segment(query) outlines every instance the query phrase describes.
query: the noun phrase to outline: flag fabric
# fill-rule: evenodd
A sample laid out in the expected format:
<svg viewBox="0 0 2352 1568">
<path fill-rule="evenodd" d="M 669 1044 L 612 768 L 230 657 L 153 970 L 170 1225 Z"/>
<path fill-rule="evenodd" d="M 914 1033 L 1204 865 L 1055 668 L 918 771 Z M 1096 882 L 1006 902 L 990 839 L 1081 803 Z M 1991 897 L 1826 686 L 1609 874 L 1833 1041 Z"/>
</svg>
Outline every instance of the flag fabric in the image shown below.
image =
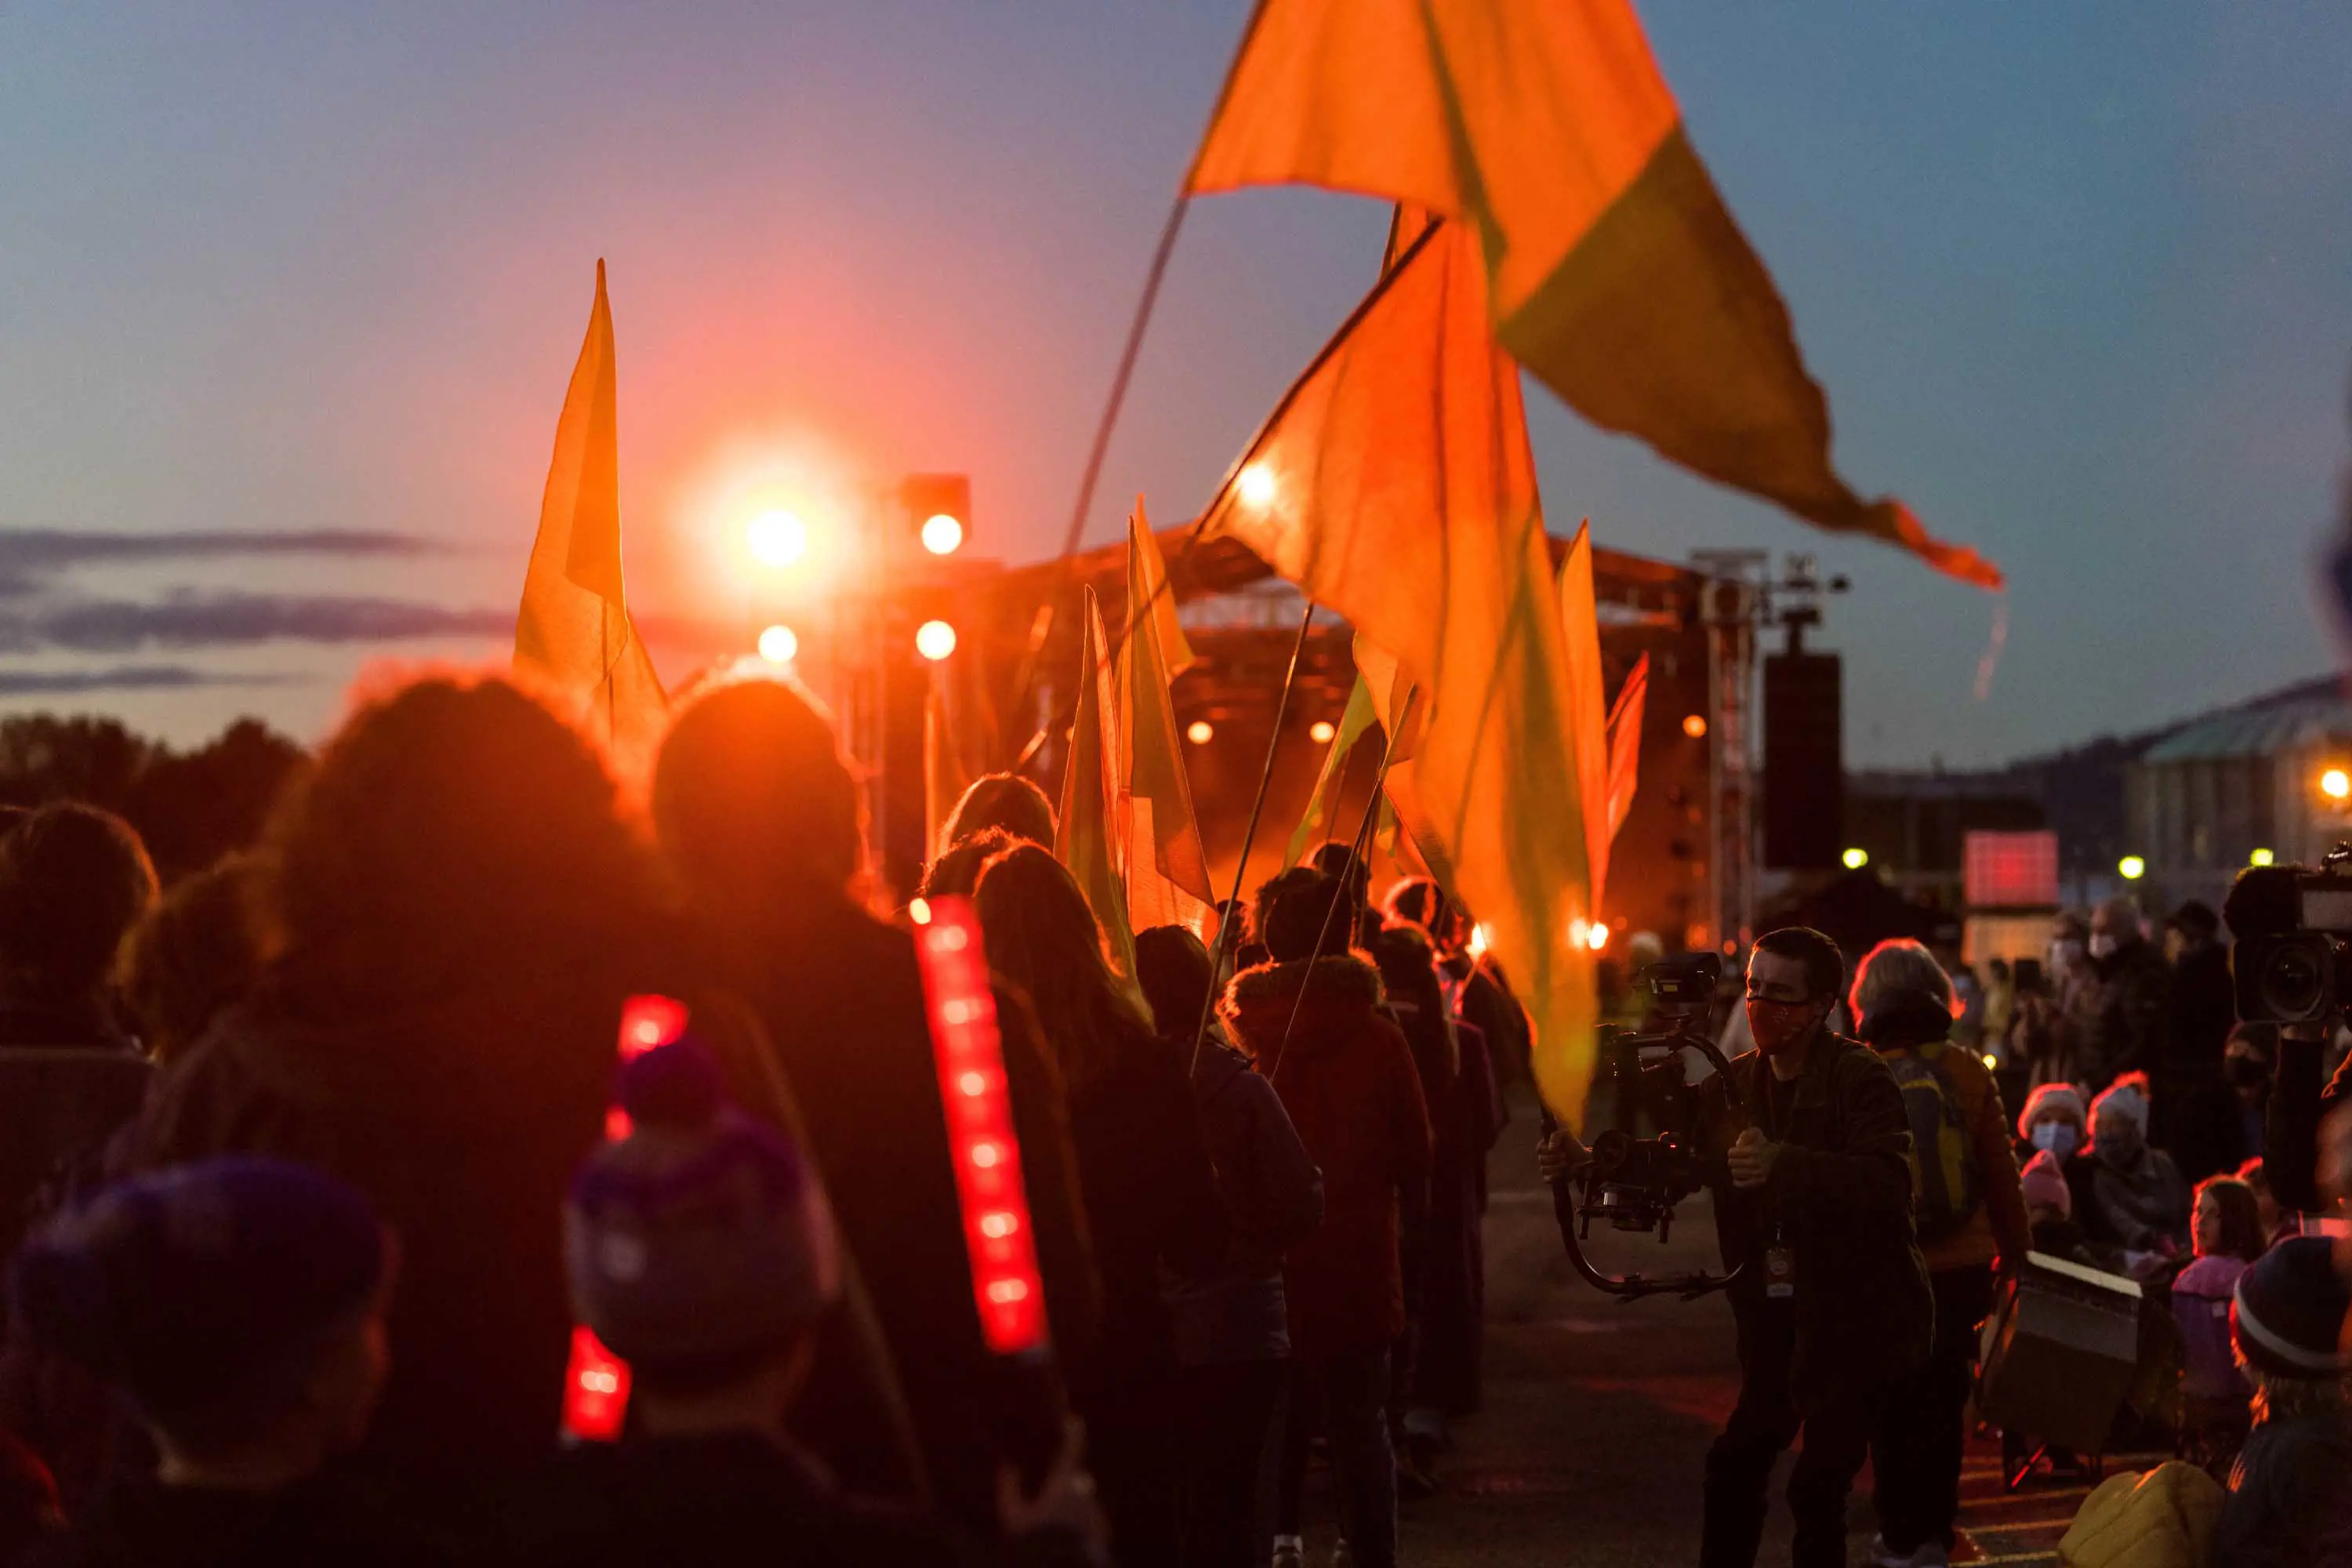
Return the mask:
<svg viewBox="0 0 2352 1568">
<path fill-rule="evenodd" d="M 1569 668 L 1515 364 L 1492 343 L 1478 239 L 1465 225 L 1404 222 L 1379 293 L 1268 422 L 1204 520 L 1208 531 L 1237 537 L 1309 597 L 1349 619 L 1358 633 L 1358 662 L 1383 724 L 1406 742 L 1391 763 L 1388 794 L 1434 875 L 1483 924 L 1536 1024 L 1538 1085 L 1555 1110 L 1573 1121 L 1591 1077 L 1594 1011 L 1591 952 L 1579 939 L 1591 917 L 1584 813 L 1570 725 Z"/>
<path fill-rule="evenodd" d="M 1597 919 L 1604 902 L 1606 875 L 1612 835 L 1607 815 L 1611 763 L 1589 520 L 1580 524 L 1561 563 L 1558 579 L 1560 618 L 1569 667 L 1569 713 L 1586 837 L 1591 906 Z"/>
<path fill-rule="evenodd" d="M 929 854 L 937 855 L 947 847 L 940 836 L 957 804 L 972 781 L 963 760 L 950 718 L 943 680 L 943 666 L 934 662 L 925 697 L 924 718 L 924 767 L 926 839 Z"/>
<path fill-rule="evenodd" d="M 627 608 L 623 584 L 617 464 L 617 419 L 614 342 L 604 266 L 599 259 L 590 324 L 562 407 L 516 626 L 514 665 L 573 708 L 571 716 L 604 740 L 627 771 L 649 767 L 666 721 L 667 697 Z"/>
<path fill-rule="evenodd" d="M 1643 653 L 1623 683 L 1608 719 L 1609 755 L 1607 802 L 1608 837 L 1612 841 L 1627 817 L 1637 786 L 1641 738 L 1644 721 L 1649 671 L 1648 654 Z"/>
<path fill-rule="evenodd" d="M 1103 623 L 1092 586 L 1086 587 L 1076 713 L 1066 758 L 1055 854 L 1072 873 L 1103 928 L 1108 956 L 1119 977 L 1131 984 L 1137 970 L 1115 836 L 1117 720 Z"/>
<path fill-rule="evenodd" d="M 1118 750 L 1117 810 L 1122 873 L 1130 931 L 1170 923 L 1184 925 L 1204 938 L 1213 933 L 1214 905 L 1207 862 L 1189 789 L 1171 689 L 1172 677 L 1194 658 L 1176 618 L 1173 595 L 1166 591 L 1167 572 L 1139 498 L 1130 518 L 1127 583 L 1129 631 L 1116 664 L 1115 707 Z"/>
<path fill-rule="evenodd" d="M 1942 572 L 1988 589 L 2001 585 L 2000 571 L 1971 550 L 1934 539 L 1899 500 L 1861 499 L 1832 468 L 1827 402 L 1802 363 L 1787 309 L 1694 151 L 1629 0 L 1263 0 L 1243 42 L 1185 188 L 1194 195 L 1292 183 L 1395 199 L 1459 220 L 1481 235 L 1496 338 L 1587 420 L 1646 441 L 1672 462 L 1777 503 L 1823 529 L 1868 534 L 1912 552 Z"/>
<path fill-rule="evenodd" d="M 1337 808 L 1340 786 L 1350 753 L 1376 721 L 1372 692 L 1360 672 L 1346 704 L 1305 809 L 1287 843 L 1283 864 L 1287 868 L 1301 865 L 1314 846 L 1319 843 Z"/>
</svg>

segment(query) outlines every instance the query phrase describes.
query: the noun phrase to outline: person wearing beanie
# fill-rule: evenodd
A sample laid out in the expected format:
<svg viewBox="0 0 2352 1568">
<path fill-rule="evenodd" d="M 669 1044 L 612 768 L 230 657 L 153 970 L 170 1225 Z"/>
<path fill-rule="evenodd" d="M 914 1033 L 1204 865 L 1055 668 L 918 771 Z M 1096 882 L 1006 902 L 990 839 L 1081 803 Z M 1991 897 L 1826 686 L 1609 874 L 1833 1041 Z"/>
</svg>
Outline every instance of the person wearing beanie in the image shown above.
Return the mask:
<svg viewBox="0 0 2352 1568">
<path fill-rule="evenodd" d="M 2230 1309 L 2230 1331 L 2238 1363 L 2253 1386 L 2252 1427 L 2230 1477 L 2230 1492 L 2212 1544 L 2211 1562 L 2233 1568 L 2310 1568 L 2352 1563 L 2352 1403 L 2348 1403 L 2343 1331 L 2352 1295 L 2337 1270 L 2328 1238 L 2315 1237 L 2284 1238 L 2240 1277 Z"/>
<path fill-rule="evenodd" d="M 2076 1213 L 2093 1244 L 2121 1249 L 2127 1270 L 2137 1261 L 2177 1255 L 2189 1240 L 2190 1190 L 2168 1155 L 2148 1143 L 2150 1108 L 2144 1078 L 2129 1074 L 2097 1097 L 2092 1110 L 2091 1175 L 2087 1205 L 2077 1202 Z"/>
<path fill-rule="evenodd" d="M 815 1568 L 889 1561 L 965 1562 L 973 1549 L 945 1521 L 850 1500 L 792 1432 L 793 1410 L 809 1374 L 820 1324 L 842 1289 L 843 1257 L 831 1206 L 814 1165 L 793 1139 L 728 1103 L 716 1060 L 691 1037 L 641 1055 L 622 1070 L 619 1096 L 632 1130 L 592 1154 L 576 1174 L 562 1216 L 566 1272 L 576 1318 L 630 1368 L 628 1431 L 617 1445 L 584 1444 L 564 1452 L 519 1502 L 492 1561 L 561 1568 L 612 1568 L 656 1563 L 684 1568 L 732 1564 L 779 1552 Z M 1020 1559 L 1084 1557 L 1086 1490 L 1072 1444 L 1034 1502 L 1013 1496 L 1003 1519 Z"/>
<path fill-rule="evenodd" d="M 2021 1173 L 2021 1192 L 2026 1205 L 2031 1226 L 2032 1251 L 2090 1266 L 2096 1266 L 2079 1224 L 2073 1219 L 2073 1193 L 2060 1163 L 2047 1151 L 2037 1151 Z"/>
<path fill-rule="evenodd" d="M 301 1563 L 423 1564 L 451 1560 L 377 1503 L 364 1478 L 341 1462 L 365 1435 L 387 1373 L 384 1314 L 394 1276 L 392 1243 L 362 1196 L 325 1174 L 283 1161 L 232 1156 L 157 1173 L 104 1188 L 28 1240 L 15 1259 L 10 1282 L 16 1321 L 41 1347 L 86 1368 L 113 1386 L 152 1440 L 160 1460 L 152 1479 L 114 1483 L 82 1510 L 68 1533 L 28 1560 L 57 1568 L 221 1568 Z"/>
</svg>

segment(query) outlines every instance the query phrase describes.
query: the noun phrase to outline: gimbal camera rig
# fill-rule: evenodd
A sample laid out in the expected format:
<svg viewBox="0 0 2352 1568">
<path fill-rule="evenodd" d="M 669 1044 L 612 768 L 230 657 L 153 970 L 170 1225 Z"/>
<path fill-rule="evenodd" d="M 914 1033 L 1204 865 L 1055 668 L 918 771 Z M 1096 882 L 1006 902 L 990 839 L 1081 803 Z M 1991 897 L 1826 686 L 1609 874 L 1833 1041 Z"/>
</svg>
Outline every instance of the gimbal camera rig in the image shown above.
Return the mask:
<svg viewBox="0 0 2352 1568">
<path fill-rule="evenodd" d="M 1662 1245 L 1669 1237 L 1675 1206 L 1704 1184 L 1697 1142 L 1698 1095 L 1685 1079 L 1682 1050 L 1696 1049 L 1721 1074 L 1728 1110 L 1736 1116 L 1744 1113 L 1726 1060 L 1706 1030 L 1722 967 L 1713 953 L 1685 953 L 1656 962 L 1642 970 L 1634 984 L 1650 994 L 1652 1029 L 1636 1033 L 1604 1026 L 1600 1047 L 1614 1083 L 1612 1125 L 1591 1141 L 1590 1161 L 1581 1170 L 1556 1176 L 1551 1183 L 1554 1206 L 1566 1252 L 1580 1275 L 1598 1289 L 1626 1300 L 1669 1293 L 1688 1300 L 1730 1286 L 1742 1271 L 1612 1275 L 1596 1268 L 1582 1250 L 1596 1215 L 1620 1232 L 1655 1232 Z M 1644 1112 L 1658 1131 L 1651 1137 L 1637 1135 Z M 1558 1125 L 1547 1110 L 1541 1121 L 1547 1137 Z"/>
</svg>

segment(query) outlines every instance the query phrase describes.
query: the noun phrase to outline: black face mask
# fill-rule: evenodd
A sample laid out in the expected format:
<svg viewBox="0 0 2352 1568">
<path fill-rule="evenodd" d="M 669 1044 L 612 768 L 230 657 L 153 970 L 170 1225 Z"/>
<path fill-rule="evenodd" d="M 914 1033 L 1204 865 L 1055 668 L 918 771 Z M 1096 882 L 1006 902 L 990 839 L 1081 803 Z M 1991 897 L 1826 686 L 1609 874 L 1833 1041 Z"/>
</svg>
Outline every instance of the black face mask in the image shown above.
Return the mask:
<svg viewBox="0 0 2352 1568">
<path fill-rule="evenodd" d="M 2270 1069 L 2266 1064 L 2258 1058 L 2245 1056 L 2234 1056 L 2225 1059 L 2225 1074 L 2234 1087 L 2250 1088 L 2262 1084 L 2267 1080 Z"/>
</svg>

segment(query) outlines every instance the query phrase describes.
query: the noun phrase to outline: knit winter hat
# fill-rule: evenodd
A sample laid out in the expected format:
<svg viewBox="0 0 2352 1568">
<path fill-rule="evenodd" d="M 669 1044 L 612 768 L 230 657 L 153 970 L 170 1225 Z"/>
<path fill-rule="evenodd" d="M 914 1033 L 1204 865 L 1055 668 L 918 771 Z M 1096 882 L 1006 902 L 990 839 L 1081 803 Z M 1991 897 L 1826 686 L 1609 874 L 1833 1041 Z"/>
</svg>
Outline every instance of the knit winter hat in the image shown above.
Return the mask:
<svg viewBox="0 0 2352 1568">
<path fill-rule="evenodd" d="M 2082 1095 L 2069 1083 L 2053 1082 L 2035 1086 L 2029 1093 L 2018 1121 L 2018 1136 L 2021 1139 L 2030 1138 L 2032 1125 L 2045 1110 L 2069 1111 L 2077 1124 L 2088 1129 L 2088 1115 Z"/>
<path fill-rule="evenodd" d="M 566 1257 L 574 1311 L 616 1355 L 651 1366 L 689 1365 L 758 1351 L 782 1342 L 814 1321 L 838 1292 L 839 1268 L 834 1219 L 817 1178 L 794 1142 L 727 1104 L 716 1065 L 702 1047 L 689 1038 L 644 1054 L 623 1069 L 619 1098 L 633 1121 L 632 1134 L 593 1153 L 575 1177 L 564 1215 Z"/>
<path fill-rule="evenodd" d="M 2071 1190 L 2065 1179 L 2062 1166 L 2050 1151 L 2041 1149 L 2023 1166 L 2020 1179 L 2022 1197 L 2027 1205 L 2056 1208 L 2062 1215 L 2071 1217 Z"/>
<path fill-rule="evenodd" d="M 278 1160 L 232 1156 L 170 1169 L 106 1187 L 26 1242 L 15 1260 L 11 1283 L 16 1310 L 34 1340 L 120 1386 L 150 1413 L 194 1412 L 228 1405 L 331 1326 L 352 1318 L 377 1297 L 389 1265 L 388 1239 L 363 1196 L 315 1169 Z"/>
<path fill-rule="evenodd" d="M 2137 1082 L 2126 1079 L 2120 1080 L 2095 1099 L 2092 1107 L 2092 1130 L 2095 1139 L 2097 1120 L 2103 1114 L 2112 1112 L 2137 1125 L 2143 1138 L 2147 1135 L 2149 1124 L 2149 1104 L 2146 1094 Z"/>
<path fill-rule="evenodd" d="M 2352 1312 L 2352 1291 L 2335 1269 L 2330 1239 L 2323 1237 L 2298 1237 L 2282 1240 L 2240 1277 L 2230 1314 L 2233 1342 L 2247 1363 L 2270 1376 L 2318 1381 L 2343 1375 L 2348 1366 L 2339 1344 L 2347 1312 Z"/>
</svg>

